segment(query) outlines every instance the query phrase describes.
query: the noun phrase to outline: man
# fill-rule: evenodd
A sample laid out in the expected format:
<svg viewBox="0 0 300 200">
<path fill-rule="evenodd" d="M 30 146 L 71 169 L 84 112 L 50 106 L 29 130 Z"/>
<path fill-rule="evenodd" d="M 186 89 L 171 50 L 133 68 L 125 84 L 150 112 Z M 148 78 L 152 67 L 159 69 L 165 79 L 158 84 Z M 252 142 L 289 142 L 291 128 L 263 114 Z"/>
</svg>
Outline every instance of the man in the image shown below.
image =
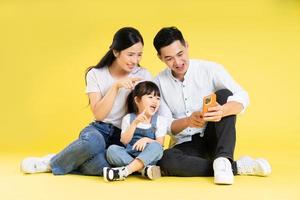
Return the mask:
<svg viewBox="0 0 300 200">
<path fill-rule="evenodd" d="M 238 174 L 243 175 L 251 175 L 266 176 L 271 173 L 271 168 L 267 160 L 259 158 L 255 160 L 247 156 L 241 158 L 235 162 L 233 157 L 236 139 L 235 123 L 237 114 L 244 111 L 249 103 L 248 94 L 231 77 L 222 66 L 213 62 L 189 59 L 188 52 L 188 44 L 183 37 L 181 32 L 175 27 L 167 27 L 161 29 L 154 38 L 154 45 L 157 51 L 159 59 L 169 66 L 154 79 L 161 91 L 162 104 L 159 113 L 169 119 L 169 131 L 176 137 L 176 143 L 174 147 L 165 151 L 163 157 L 159 163 L 163 174 L 169 176 L 214 176 L 214 182 L 217 184 L 233 184 L 234 180 L 234 175 Z M 216 92 L 218 105 L 211 107 L 206 114 L 202 115 L 202 102 L 204 97 Z"/>
</svg>

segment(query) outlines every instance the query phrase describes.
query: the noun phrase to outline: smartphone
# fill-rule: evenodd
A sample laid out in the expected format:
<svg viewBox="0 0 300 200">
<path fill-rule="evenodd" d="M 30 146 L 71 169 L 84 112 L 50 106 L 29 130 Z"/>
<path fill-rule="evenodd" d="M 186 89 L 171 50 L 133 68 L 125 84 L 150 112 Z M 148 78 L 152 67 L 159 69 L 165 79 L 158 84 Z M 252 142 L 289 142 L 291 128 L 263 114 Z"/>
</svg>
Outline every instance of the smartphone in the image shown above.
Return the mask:
<svg viewBox="0 0 300 200">
<path fill-rule="evenodd" d="M 207 111 L 208 113 L 208 108 L 211 107 L 217 106 L 216 98 L 216 94 L 214 92 L 213 94 L 206 96 L 203 98 L 203 111 L 202 109 L 203 116 Z"/>
</svg>

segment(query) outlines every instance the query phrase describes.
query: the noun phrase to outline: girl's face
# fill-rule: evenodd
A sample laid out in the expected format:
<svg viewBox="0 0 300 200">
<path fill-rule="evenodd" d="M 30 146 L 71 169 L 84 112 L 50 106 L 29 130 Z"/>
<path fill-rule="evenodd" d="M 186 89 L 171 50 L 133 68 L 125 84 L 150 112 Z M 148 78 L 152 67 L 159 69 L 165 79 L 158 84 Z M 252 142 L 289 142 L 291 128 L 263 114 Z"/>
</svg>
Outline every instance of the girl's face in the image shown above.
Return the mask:
<svg viewBox="0 0 300 200">
<path fill-rule="evenodd" d="M 150 93 L 152 94 L 147 95 L 143 95 L 141 98 L 135 97 L 135 102 L 138 108 L 139 112 L 138 114 L 142 113 L 144 110 L 146 115 L 150 116 L 154 115 L 157 111 L 159 107 L 160 103 L 160 97 L 154 95 L 154 92 Z"/>
<path fill-rule="evenodd" d="M 127 72 L 131 72 L 134 68 L 134 67 L 138 65 L 142 57 L 143 49 L 143 44 L 140 42 L 138 42 L 130 47 L 119 52 L 114 52 L 116 59 L 116 64 L 123 70 Z"/>
</svg>

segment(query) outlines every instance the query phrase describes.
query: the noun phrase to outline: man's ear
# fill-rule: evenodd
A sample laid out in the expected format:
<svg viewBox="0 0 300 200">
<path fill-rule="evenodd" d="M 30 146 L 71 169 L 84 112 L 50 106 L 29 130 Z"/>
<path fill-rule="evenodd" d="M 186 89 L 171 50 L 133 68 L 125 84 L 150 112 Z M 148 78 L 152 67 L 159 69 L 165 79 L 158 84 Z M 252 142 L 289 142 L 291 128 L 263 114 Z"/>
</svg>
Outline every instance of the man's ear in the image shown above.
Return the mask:
<svg viewBox="0 0 300 200">
<path fill-rule="evenodd" d="M 113 53 L 115 57 L 118 57 L 119 56 L 119 52 L 115 50 L 113 50 Z"/>
</svg>

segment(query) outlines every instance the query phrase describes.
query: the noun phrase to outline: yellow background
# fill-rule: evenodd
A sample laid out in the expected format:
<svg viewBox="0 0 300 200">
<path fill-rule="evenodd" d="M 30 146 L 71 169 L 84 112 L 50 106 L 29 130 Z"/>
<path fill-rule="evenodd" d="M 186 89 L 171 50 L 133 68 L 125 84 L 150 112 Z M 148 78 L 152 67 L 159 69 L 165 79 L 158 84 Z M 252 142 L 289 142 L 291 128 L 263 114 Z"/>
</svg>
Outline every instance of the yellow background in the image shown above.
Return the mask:
<svg viewBox="0 0 300 200">
<path fill-rule="evenodd" d="M 296 182 L 300 177 L 299 145 L 300 91 L 299 71 L 300 63 L 300 0 L 256 0 L 238 1 L 214 0 L 210 1 L 198 0 L 153 0 L 149 1 L 137 0 L 126 1 L 112 0 L 85 1 L 31 0 L 0 0 L 0 89 L 1 93 L 0 104 L 0 131 L 1 173 L 7 174 L 6 179 L 9 183 L 16 179 L 22 182 L 17 190 L 27 184 L 26 178 L 20 179 L 20 175 L 16 169 L 22 155 L 42 155 L 48 152 L 57 152 L 77 137 L 80 130 L 88 124 L 93 118 L 89 109 L 85 92 L 84 71 L 88 66 L 95 65 L 108 49 L 114 33 L 122 26 L 133 26 L 140 30 L 145 40 L 144 54 L 141 64 L 155 75 L 165 67 L 157 58 L 152 42 L 154 36 L 161 27 L 174 25 L 181 29 L 186 39 L 189 43 L 190 57 L 211 60 L 223 64 L 233 77 L 249 92 L 251 103 L 247 111 L 238 117 L 236 156 L 247 154 L 255 157 L 260 156 L 268 158 L 273 167 L 273 175 L 265 179 L 246 179 L 236 178 L 241 185 L 249 183 L 252 189 L 259 199 L 264 187 L 270 192 L 263 196 L 265 200 L 271 198 L 286 199 L 296 198 L 297 188 Z M 173 187 L 182 184 L 195 183 L 200 179 L 165 179 Z M 212 186 L 212 179 L 201 178 L 205 182 L 199 184 L 199 189 L 203 184 L 210 190 Z M 248 190 L 247 186 L 238 191 L 239 195 Z M 222 189 L 216 193 L 206 195 L 224 195 Z M 90 180 L 82 177 L 80 182 L 85 184 Z M 40 175 L 39 181 L 45 180 L 45 175 Z M 6 184 L 7 191 L 14 190 Z M 58 179 L 51 177 L 55 185 Z M 164 184 L 162 178 L 158 184 Z M 237 192 L 231 188 L 232 194 Z M 194 195 L 193 190 L 187 192 Z M 12 163 L 4 166 L 3 163 Z"/>
</svg>

